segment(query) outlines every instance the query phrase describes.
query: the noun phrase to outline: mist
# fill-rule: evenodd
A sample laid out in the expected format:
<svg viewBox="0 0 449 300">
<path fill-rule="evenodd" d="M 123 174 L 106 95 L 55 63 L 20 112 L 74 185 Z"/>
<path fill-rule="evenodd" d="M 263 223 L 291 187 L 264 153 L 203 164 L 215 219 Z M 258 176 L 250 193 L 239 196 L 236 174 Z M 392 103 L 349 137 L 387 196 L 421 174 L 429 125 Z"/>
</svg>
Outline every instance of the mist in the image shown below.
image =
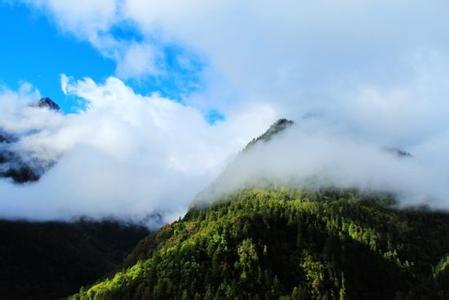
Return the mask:
<svg viewBox="0 0 449 300">
<path fill-rule="evenodd" d="M 16 151 L 41 162 L 56 162 L 39 181 L 33 184 L 17 185 L 5 180 L 0 181 L 1 218 L 24 218 L 36 220 L 69 220 L 80 215 L 98 218 L 109 217 L 138 221 L 150 219 L 148 226 L 158 226 L 150 216 L 156 214 L 161 215 L 163 224 L 184 215 L 191 202 L 209 203 L 242 188 L 271 186 L 356 188 L 361 190 L 393 193 L 398 198 L 400 206 L 425 205 L 433 209 L 449 209 L 449 173 L 445 158 L 447 146 L 445 135 L 435 135 L 401 149 L 412 153 L 412 157 L 400 157 L 386 148 L 403 146 L 389 143 L 390 138 L 382 140 L 347 129 L 346 124 L 319 114 L 309 114 L 296 121 L 293 126 L 277 134 L 268 142 L 261 141 L 242 151 L 249 141 L 264 132 L 280 114 L 271 106 L 248 106 L 228 115 L 227 120 L 210 124 L 199 109 L 157 95 L 145 96 L 137 94 L 120 80 L 112 77 L 100 85 L 89 79 L 76 81 L 64 75 L 60 79 L 63 90 L 85 102 L 86 108 L 72 115 L 30 106 L 40 94 L 28 84 L 17 91 L 3 90 L 0 127 L 19 138 L 14 147 Z"/>
<path fill-rule="evenodd" d="M 4 179 L 0 180 L 0 217 L 5 218 L 24 218 L 36 220 L 58 219 L 67 220 L 77 216 L 110 217 L 140 221 L 152 214 L 159 214 L 167 222 L 183 214 L 192 198 L 214 178 L 232 154 L 245 145 L 246 141 L 269 125 L 276 115 L 272 108 L 250 107 L 228 117 L 231 122 L 210 124 L 199 110 L 156 95 L 144 96 L 136 94 L 118 79 L 110 77 L 104 84 L 98 85 L 91 80 L 72 81 L 63 75 L 61 79 L 62 88 L 86 103 L 86 109 L 73 114 L 66 114 L 30 106 L 39 94 L 29 86 L 20 91 L 5 91 L 3 95 L 4 101 L 0 102 L 1 109 L 0 128 L 19 138 L 13 145 L 15 151 L 43 163 L 50 161 L 56 163 L 35 183 L 19 185 Z M 245 123 L 248 117 L 254 122 Z"/>
<path fill-rule="evenodd" d="M 447 1 L 339 1 L 255 1 L 247 2 L 211 1 L 164 2 L 127 0 L 121 1 L 25 0 L 20 2 L 33 13 L 46 18 L 64 36 L 90 45 L 104 58 L 113 62 L 115 69 L 104 82 L 87 78 L 71 78 L 69 74 L 61 76 L 61 89 L 80 111 L 68 114 L 33 108 L 28 105 L 40 97 L 39 88 L 29 83 L 14 91 L 5 87 L 0 92 L 0 128 L 21 138 L 14 146 L 15 151 L 40 162 L 57 162 L 37 183 L 21 186 L 0 180 L 0 216 L 8 218 L 65 219 L 78 215 L 142 218 L 151 213 L 161 213 L 167 221 L 182 215 L 192 200 L 213 182 L 217 197 L 245 186 L 269 182 L 278 184 L 350 187 L 393 192 L 404 206 L 424 204 L 436 209 L 448 209 L 449 169 L 447 165 L 449 149 L 449 29 Z M 250 151 L 239 153 L 251 139 L 260 135 L 278 118 L 293 119 L 296 125 L 269 143 L 256 144 Z M 173 83 L 179 98 L 162 97 L 157 91 L 143 95 L 135 91 L 132 83 L 144 86 L 166 81 Z M 383 149 L 394 147 L 410 152 L 414 157 L 399 158 Z M 225 116 L 213 124 L 205 117 L 211 109 Z M 181 50 L 170 56 L 164 51 L 171 47 Z M 173 61 L 183 70 L 169 67 Z"/>
<path fill-rule="evenodd" d="M 381 145 L 340 132 L 320 121 L 306 119 L 275 135 L 267 142 L 261 140 L 239 154 L 210 187 L 199 194 L 195 200 L 197 204 L 207 204 L 243 188 L 284 187 L 317 189 L 329 187 L 347 189 L 356 189 L 367 192 L 384 192 L 395 196 L 400 207 L 421 206 L 447 210 L 449 206 L 449 176 L 446 164 L 432 158 L 432 154 L 419 151 L 418 155 L 400 155 L 388 145 Z"/>
</svg>

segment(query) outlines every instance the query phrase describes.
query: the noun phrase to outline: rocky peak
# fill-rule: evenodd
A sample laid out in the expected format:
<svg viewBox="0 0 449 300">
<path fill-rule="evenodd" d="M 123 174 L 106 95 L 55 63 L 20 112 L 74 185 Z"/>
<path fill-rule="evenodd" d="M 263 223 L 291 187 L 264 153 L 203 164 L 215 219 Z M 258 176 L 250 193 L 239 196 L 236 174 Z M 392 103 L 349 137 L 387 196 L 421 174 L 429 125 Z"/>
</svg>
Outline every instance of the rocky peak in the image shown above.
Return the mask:
<svg viewBox="0 0 449 300">
<path fill-rule="evenodd" d="M 51 110 L 59 111 L 60 109 L 59 105 L 57 104 L 51 99 L 47 97 L 44 97 L 39 100 L 37 104 L 37 107 L 42 108 L 47 108 Z"/>
<path fill-rule="evenodd" d="M 271 141 L 272 137 L 294 125 L 294 121 L 283 118 L 278 120 L 269 127 L 267 131 L 258 137 L 254 139 L 246 146 L 244 150 L 246 150 L 250 147 L 259 142 L 266 142 Z"/>
</svg>

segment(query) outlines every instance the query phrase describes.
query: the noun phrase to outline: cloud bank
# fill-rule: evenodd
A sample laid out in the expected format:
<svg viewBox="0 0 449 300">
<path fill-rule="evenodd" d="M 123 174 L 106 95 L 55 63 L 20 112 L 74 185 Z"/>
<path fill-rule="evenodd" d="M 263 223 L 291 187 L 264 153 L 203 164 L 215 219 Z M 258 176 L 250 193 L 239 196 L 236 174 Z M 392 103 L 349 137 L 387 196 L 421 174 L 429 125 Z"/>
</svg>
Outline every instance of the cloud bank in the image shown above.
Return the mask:
<svg viewBox="0 0 449 300">
<path fill-rule="evenodd" d="M 449 174 L 447 170 L 449 166 L 445 161 L 433 160 L 429 154 L 417 150 L 420 156 L 401 156 L 387 148 L 364 140 L 359 140 L 330 128 L 320 120 L 302 120 L 300 123 L 277 134 L 268 142 L 261 141 L 254 144 L 238 156 L 210 186 L 199 194 L 194 203 L 199 204 L 209 203 L 239 189 L 251 187 L 258 187 L 289 186 L 295 188 L 305 187 L 315 189 L 333 187 L 348 189 L 355 188 L 364 191 L 373 191 L 390 193 L 395 195 L 399 201 L 399 206 L 419 206 L 424 205 L 431 208 L 447 210 L 449 206 Z"/>
<path fill-rule="evenodd" d="M 52 217 L 86 212 L 105 213 L 125 212 L 132 214 L 144 209 L 175 210 L 183 206 L 218 173 L 225 161 L 261 132 L 278 116 L 294 119 L 303 130 L 277 146 L 267 148 L 248 160 L 247 176 L 268 173 L 270 166 L 273 174 L 300 177 L 314 170 L 324 170 L 335 184 L 382 188 L 394 186 L 402 196 L 410 186 L 409 204 L 424 201 L 436 207 L 449 207 L 446 187 L 449 177 L 445 163 L 449 152 L 449 24 L 447 20 L 448 2 L 441 0 L 425 1 L 326 1 L 202 1 L 102 0 L 82 1 L 27 0 L 19 1 L 48 16 L 60 30 L 92 44 L 101 54 L 116 61 L 116 73 L 102 85 L 88 79 L 74 82 L 63 77 L 63 90 L 87 101 L 87 109 L 78 114 L 64 116 L 18 108 L 13 103 L 22 103 L 28 96 L 8 91 L 3 92 L 2 105 L 11 105 L 2 110 L 1 126 L 21 132 L 36 127 L 42 129 L 22 140 L 23 148 L 43 156 L 62 156 L 60 163 L 35 186 L 22 189 L 2 182 L 0 188 L 12 201 L 5 201 L 5 215 L 36 216 L 33 206 L 27 206 L 27 190 L 43 199 L 52 199 L 39 216 Z M 182 50 L 171 58 L 188 70 L 197 57 L 201 58 L 201 89 L 183 96 L 181 104 L 155 95 L 139 96 L 121 81 L 131 78 L 142 80 L 171 72 L 164 49 L 173 45 Z M 386 146 L 400 147 L 414 154 L 414 160 L 398 162 L 378 149 Z M 213 126 L 204 121 L 203 113 L 216 108 L 226 119 Z M 133 34 L 119 36 L 117 29 L 132 29 Z M 266 163 L 251 169 L 257 165 L 253 160 L 261 160 Z"/>
<path fill-rule="evenodd" d="M 164 46 L 175 45 L 185 50 L 170 58 L 188 66 L 198 55 L 204 63 L 201 74 L 203 85 L 200 92 L 185 96 L 182 101 L 202 110 L 217 109 L 225 113 L 238 109 L 241 103 L 268 103 L 287 118 L 298 119 L 307 114 L 318 114 L 339 124 L 355 134 L 385 142 L 407 146 L 447 128 L 449 61 L 449 23 L 446 15 L 449 5 L 446 1 L 370 1 L 298 1 L 284 0 L 274 3 L 270 1 L 205 1 L 201 0 L 179 1 L 128 0 L 112 1 L 95 0 L 84 3 L 79 1 L 27 0 L 28 5 L 45 13 L 64 31 L 89 42 L 106 56 L 115 59 L 117 63 L 116 76 L 123 78 L 143 78 L 172 71 L 164 60 Z M 132 29 L 133 34 L 125 36 L 116 34 L 117 28 Z"/>
<path fill-rule="evenodd" d="M 35 219 L 49 219 L 68 218 L 79 215 L 102 216 L 111 216 L 140 219 L 151 213 L 159 213 L 168 218 L 182 214 L 195 194 L 207 185 L 214 177 L 231 154 L 243 146 L 245 142 L 275 118 L 276 112 L 268 107 L 250 107 L 228 117 L 229 122 L 218 122 L 212 127 L 198 110 L 157 95 L 145 96 L 138 95 L 116 78 L 110 78 L 103 84 L 98 85 L 89 79 L 74 81 L 62 76 L 63 91 L 77 96 L 87 102 L 87 109 L 76 114 L 63 115 L 53 111 L 28 106 L 34 95 L 21 95 L 8 91 L 2 95 L 0 127 L 12 134 L 22 137 L 15 147 L 19 151 L 25 151 L 34 157 L 45 160 L 59 160 L 57 164 L 44 175 L 38 183 L 24 186 L 13 185 L 5 181 L 0 182 L 2 217 L 23 217 Z"/>
</svg>

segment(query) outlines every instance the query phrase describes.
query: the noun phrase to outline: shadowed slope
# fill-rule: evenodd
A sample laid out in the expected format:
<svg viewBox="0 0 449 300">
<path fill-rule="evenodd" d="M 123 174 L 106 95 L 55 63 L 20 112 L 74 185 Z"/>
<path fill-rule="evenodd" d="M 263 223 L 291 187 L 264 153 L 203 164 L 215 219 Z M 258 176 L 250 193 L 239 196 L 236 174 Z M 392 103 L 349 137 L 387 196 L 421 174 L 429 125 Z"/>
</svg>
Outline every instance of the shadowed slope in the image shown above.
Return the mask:
<svg viewBox="0 0 449 300">
<path fill-rule="evenodd" d="M 57 222 L 0 221 L 0 299 L 56 299 L 73 293 L 82 285 L 94 281 L 112 271 L 124 258 L 140 239 L 148 234 L 148 230 L 143 227 L 110 220 L 96 221 L 82 219 L 73 223 Z"/>
</svg>

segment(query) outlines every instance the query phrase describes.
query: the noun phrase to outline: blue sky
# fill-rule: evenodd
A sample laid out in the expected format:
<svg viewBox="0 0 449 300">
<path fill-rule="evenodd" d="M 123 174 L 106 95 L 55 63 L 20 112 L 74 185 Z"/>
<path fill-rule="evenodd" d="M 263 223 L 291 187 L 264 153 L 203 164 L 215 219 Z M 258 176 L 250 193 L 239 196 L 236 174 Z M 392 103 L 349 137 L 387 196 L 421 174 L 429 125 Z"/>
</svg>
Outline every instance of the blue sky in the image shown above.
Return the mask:
<svg viewBox="0 0 449 300">
<path fill-rule="evenodd" d="M 47 96 L 55 100 L 67 114 L 79 110 L 78 102 L 71 96 L 64 95 L 60 86 L 60 74 L 65 74 L 76 79 L 89 77 L 98 82 L 102 82 L 109 76 L 115 76 L 116 64 L 114 60 L 103 55 L 87 41 L 78 38 L 71 33 L 61 31 L 51 19 L 41 11 L 33 9 L 21 4 L 4 4 L 0 5 L 0 35 L 5 41 L 0 49 L 0 84 L 12 89 L 16 89 L 24 82 L 29 82 L 40 91 L 42 96 Z M 126 84 L 132 87 L 137 93 L 148 94 L 155 92 L 178 101 L 182 101 L 182 97 L 202 88 L 200 74 L 204 63 L 196 56 L 175 44 L 157 45 L 160 49 L 162 56 L 157 63 L 163 66 L 164 72 L 154 76 L 145 76 L 138 78 L 122 78 Z M 131 24 L 121 23 L 111 28 L 110 32 L 116 40 L 120 40 L 141 42 L 142 38 Z M 217 111 L 213 110 L 205 114 L 206 119 L 213 123 L 217 120 L 223 119 L 223 115 Z M 190 63 L 188 67 L 179 64 L 178 57 L 189 56 Z M 158 40 L 152 40 L 156 44 Z"/>
<path fill-rule="evenodd" d="M 13 89 L 17 88 L 24 81 L 28 82 L 40 90 L 42 96 L 47 96 L 58 102 L 65 112 L 72 112 L 76 102 L 63 94 L 60 85 L 60 74 L 64 73 L 77 78 L 89 77 L 101 81 L 114 72 L 115 65 L 113 61 L 102 56 L 90 44 L 78 40 L 68 34 L 64 34 L 57 30 L 46 17 L 30 10 L 22 5 L 8 5 L 2 4 L 0 8 L 0 34 L 5 42 L 0 49 L 0 80 L 1 84 Z"/>
</svg>

